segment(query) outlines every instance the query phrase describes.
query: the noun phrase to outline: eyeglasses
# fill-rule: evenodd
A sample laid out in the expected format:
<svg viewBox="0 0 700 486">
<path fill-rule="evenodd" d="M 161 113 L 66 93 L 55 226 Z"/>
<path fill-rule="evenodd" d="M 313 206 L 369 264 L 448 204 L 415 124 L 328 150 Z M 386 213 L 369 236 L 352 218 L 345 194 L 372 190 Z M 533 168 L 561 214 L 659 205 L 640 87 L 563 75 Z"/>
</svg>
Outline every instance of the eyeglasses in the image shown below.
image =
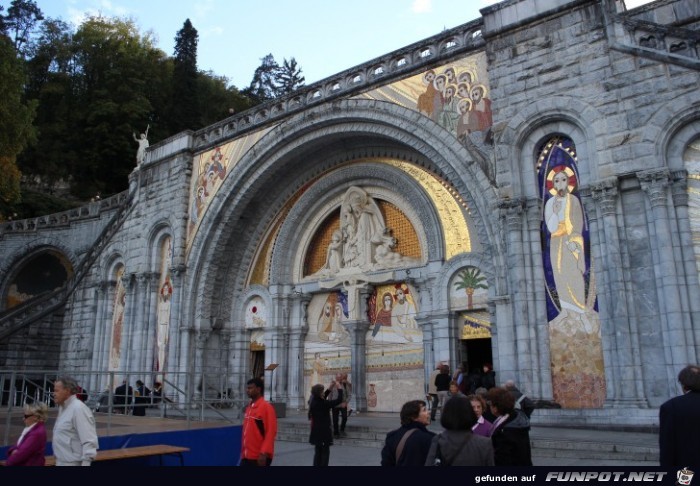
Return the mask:
<svg viewBox="0 0 700 486">
<path fill-rule="evenodd" d="M 24 419 L 26 419 L 34 416 L 34 414 L 24 414 Z"/>
</svg>

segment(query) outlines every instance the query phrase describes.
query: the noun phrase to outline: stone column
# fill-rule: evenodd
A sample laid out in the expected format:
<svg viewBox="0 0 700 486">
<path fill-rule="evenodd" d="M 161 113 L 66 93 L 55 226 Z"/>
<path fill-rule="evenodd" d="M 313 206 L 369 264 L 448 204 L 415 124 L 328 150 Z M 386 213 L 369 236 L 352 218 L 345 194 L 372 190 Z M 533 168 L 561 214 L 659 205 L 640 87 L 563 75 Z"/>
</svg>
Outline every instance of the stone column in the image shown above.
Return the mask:
<svg viewBox="0 0 700 486">
<path fill-rule="evenodd" d="M 280 401 L 284 400 L 283 391 L 286 385 L 286 375 L 288 366 L 285 359 L 286 351 L 285 334 L 288 328 L 289 313 L 288 306 L 288 297 L 285 293 L 283 286 L 279 285 L 270 289 L 272 296 L 271 321 L 274 324 L 265 328 L 265 367 L 267 368 L 269 364 L 275 363 L 279 366 L 274 370 L 265 372 L 265 379 L 266 397 L 271 401 Z"/>
<path fill-rule="evenodd" d="M 145 317 L 146 321 L 144 336 L 145 346 L 145 370 L 150 371 L 154 371 L 155 359 L 154 353 L 157 339 L 157 328 L 158 324 L 157 320 L 158 298 L 159 293 L 158 285 L 160 278 L 160 274 L 156 272 L 149 273 L 147 296 Z"/>
<path fill-rule="evenodd" d="M 109 281 L 103 282 L 102 286 L 103 286 L 106 299 L 104 317 L 102 324 L 105 330 L 102 341 L 100 344 L 100 353 L 97 370 L 109 370 L 109 360 L 113 330 L 113 325 L 114 303 L 117 285 L 117 281 Z M 108 384 L 104 383 L 105 387 Z"/>
<path fill-rule="evenodd" d="M 352 400 L 355 404 L 351 404 L 355 410 L 362 412 L 367 412 L 367 396 L 368 390 L 366 376 L 366 335 L 370 324 L 367 320 L 359 321 L 346 321 L 343 324 L 350 334 L 351 366 L 351 381 L 354 391 Z"/>
<path fill-rule="evenodd" d="M 171 299 L 170 316 L 168 329 L 168 333 L 164 363 L 160 364 L 161 372 L 185 372 L 188 368 L 188 362 L 189 334 L 191 331 L 191 324 L 182 322 L 181 309 L 184 291 L 183 286 L 185 274 L 185 265 L 171 268 L 170 271 L 171 285 L 173 286 L 173 291 Z"/>
<path fill-rule="evenodd" d="M 435 368 L 436 363 L 433 345 L 433 323 L 428 317 L 416 318 L 416 322 L 421 330 L 423 337 L 424 369 L 424 382 L 427 384 L 431 373 Z"/>
<path fill-rule="evenodd" d="M 231 347 L 232 333 L 229 327 L 225 325 L 224 329 L 219 330 L 220 346 L 220 350 L 219 377 L 217 384 L 222 394 L 228 391 L 225 389 L 230 387 L 230 380 L 231 370 L 229 369 L 229 365 L 231 353 Z"/>
<path fill-rule="evenodd" d="M 230 369 L 230 385 L 236 397 L 240 399 L 246 399 L 245 389 L 247 380 L 251 377 L 249 366 L 249 333 L 245 328 L 235 327 L 231 331 L 231 353 L 229 369 Z"/>
<path fill-rule="evenodd" d="M 95 328 L 90 370 L 95 371 L 101 371 L 107 369 L 102 366 L 103 346 L 104 336 L 108 335 L 107 331 L 109 327 L 105 325 L 106 321 L 105 314 L 108 303 L 109 287 L 107 282 L 101 282 L 96 286 L 95 293 L 97 302 L 95 316 Z M 97 391 L 101 390 L 100 376 L 96 374 L 91 375 L 87 385 L 90 390 Z"/>
<path fill-rule="evenodd" d="M 659 256 L 655 268 L 655 278 L 658 291 L 660 312 L 660 320 L 662 324 L 664 346 L 666 350 L 666 356 L 671 359 L 667 364 L 668 390 L 669 397 L 674 394 L 677 370 L 689 363 L 689 356 L 685 330 L 687 326 L 682 310 L 676 270 L 676 264 L 671 243 L 671 229 L 668 216 L 668 196 L 669 174 L 666 169 L 639 172 L 637 175 L 641 183 L 641 187 L 648 195 L 652 211 L 650 234 L 656 236 L 651 240 L 652 252 Z"/>
<path fill-rule="evenodd" d="M 526 211 L 527 225 L 525 232 L 527 244 L 525 260 L 529 263 L 528 280 L 531 284 L 527 286 L 528 292 L 527 299 L 529 303 L 528 310 L 528 318 L 531 340 L 535 347 L 536 351 L 532 356 L 533 379 L 530 390 L 532 396 L 548 400 L 553 400 L 550 358 L 550 351 L 546 303 L 544 273 L 542 258 L 542 239 L 541 235 L 542 217 L 542 204 L 540 199 L 532 198 L 526 201 Z M 527 390 L 526 384 L 522 384 L 521 389 Z"/>
<path fill-rule="evenodd" d="M 685 279 L 684 289 L 690 313 L 691 328 L 687 330 L 687 342 L 695 344 L 695 356 L 690 352 L 690 362 L 695 363 L 700 362 L 700 286 L 692 233 L 690 224 L 689 205 L 689 198 L 687 182 L 688 174 L 687 170 L 672 171 L 672 199 L 675 210 L 680 247 L 680 257 L 683 264 L 683 271 Z"/>
<path fill-rule="evenodd" d="M 289 346 L 289 371 L 287 380 L 289 385 L 288 392 L 288 403 L 290 407 L 299 410 L 305 408 L 306 401 L 309 391 L 304 388 L 304 341 L 309 329 L 307 317 L 308 306 L 311 299 L 311 295 L 305 294 L 297 294 L 294 299 L 294 314 L 296 317 L 290 324 L 291 328 L 289 334 L 290 343 Z"/>
<path fill-rule="evenodd" d="M 135 276 L 136 283 L 135 302 L 135 314 L 130 333 L 130 348 L 132 354 L 129 361 L 130 364 L 128 368 L 131 371 L 140 372 L 144 370 L 145 351 L 146 335 L 145 331 L 146 327 L 146 310 L 148 291 L 148 283 L 150 275 L 146 273 L 140 273 Z"/>
<path fill-rule="evenodd" d="M 591 194 L 602 216 L 602 229 L 604 234 L 605 248 L 601 261 L 594 261 L 593 274 L 597 280 L 599 274 L 606 273 L 604 278 L 607 300 L 608 326 L 601 326 L 601 334 L 604 327 L 608 327 L 612 331 L 605 337 L 614 341 L 614 352 L 604 353 L 605 362 L 616 370 L 613 374 L 615 381 L 605 385 L 608 390 L 608 401 L 614 406 L 645 405 L 643 398 L 644 394 L 641 388 L 643 372 L 639 358 L 639 347 L 638 330 L 629 317 L 627 298 L 619 233 L 620 224 L 617 217 L 618 180 L 615 176 L 592 185 Z"/>
<path fill-rule="evenodd" d="M 513 345 L 512 351 L 515 355 L 516 369 L 500 369 L 501 375 L 513 373 L 521 383 L 528 384 L 532 383 L 532 371 L 530 363 L 530 337 L 528 327 L 528 304 L 526 298 L 526 290 L 527 284 L 525 277 L 523 255 L 522 228 L 523 224 L 523 205 L 522 201 L 505 200 L 499 204 L 502 219 L 505 223 L 507 250 L 507 259 L 509 270 L 509 286 L 511 290 L 513 309 L 513 343 L 499 343 L 502 352 L 504 346 Z M 506 331 L 501 327 L 500 332 Z M 501 338 L 505 337 L 501 334 Z"/>
<path fill-rule="evenodd" d="M 126 294 L 124 314 L 122 330 L 119 369 L 119 371 L 128 371 L 130 368 L 132 352 L 131 348 L 132 342 L 132 338 L 135 322 L 135 315 L 139 300 L 136 296 L 136 278 L 135 274 L 122 275 L 122 283 L 125 288 Z"/>
<path fill-rule="evenodd" d="M 599 224 L 597 207 L 593 199 L 590 187 L 578 190 L 583 207 L 587 208 L 586 213 L 589 226 L 589 234 L 591 257 L 593 264 L 593 271 L 597 281 L 598 297 L 599 316 L 601 323 L 601 328 L 603 355 L 605 369 L 606 391 L 606 406 L 616 406 L 618 397 L 619 370 L 617 364 L 615 330 L 607 323 L 611 318 L 612 312 L 610 303 L 611 296 L 607 282 L 608 277 L 604 267 L 604 258 L 605 238 L 604 233 Z"/>
<path fill-rule="evenodd" d="M 205 384 L 203 379 L 204 363 L 204 353 L 212 330 L 206 329 L 200 329 L 195 332 L 195 347 L 194 366 L 190 369 L 193 373 L 193 378 L 190 382 L 191 389 L 195 398 L 206 397 L 207 390 L 203 389 Z"/>
</svg>

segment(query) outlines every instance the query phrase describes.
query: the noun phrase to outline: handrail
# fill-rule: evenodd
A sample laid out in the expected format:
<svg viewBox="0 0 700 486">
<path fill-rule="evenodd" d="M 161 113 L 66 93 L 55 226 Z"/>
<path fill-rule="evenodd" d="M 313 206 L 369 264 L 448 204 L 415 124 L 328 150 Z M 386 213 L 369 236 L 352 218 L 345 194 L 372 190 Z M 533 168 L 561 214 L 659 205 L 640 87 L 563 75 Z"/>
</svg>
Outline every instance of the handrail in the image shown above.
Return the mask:
<svg viewBox="0 0 700 486">
<path fill-rule="evenodd" d="M 69 297 L 78 286 L 114 235 L 122 225 L 134 207 L 131 203 L 134 199 L 135 191 L 132 191 L 120 204 L 115 215 L 105 226 L 80 262 L 76 265 L 73 275 L 59 289 L 49 292 L 45 292 L 0 313 L 0 342 L 27 326 L 60 308 L 65 304 Z"/>
</svg>

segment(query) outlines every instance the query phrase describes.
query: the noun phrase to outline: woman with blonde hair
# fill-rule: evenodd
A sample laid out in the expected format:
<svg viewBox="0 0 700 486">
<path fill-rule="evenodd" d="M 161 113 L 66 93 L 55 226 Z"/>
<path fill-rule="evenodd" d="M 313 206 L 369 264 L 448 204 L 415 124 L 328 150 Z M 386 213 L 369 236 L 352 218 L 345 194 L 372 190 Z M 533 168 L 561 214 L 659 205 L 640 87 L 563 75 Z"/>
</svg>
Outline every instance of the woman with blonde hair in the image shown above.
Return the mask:
<svg viewBox="0 0 700 486">
<path fill-rule="evenodd" d="M 25 404 L 23 419 L 25 426 L 16 444 L 10 447 L 7 452 L 8 457 L 6 462 L 7 466 L 44 466 L 45 462 L 44 458 L 47 439 L 45 426 L 45 422 L 48 416 L 48 408 L 46 403 Z"/>
</svg>

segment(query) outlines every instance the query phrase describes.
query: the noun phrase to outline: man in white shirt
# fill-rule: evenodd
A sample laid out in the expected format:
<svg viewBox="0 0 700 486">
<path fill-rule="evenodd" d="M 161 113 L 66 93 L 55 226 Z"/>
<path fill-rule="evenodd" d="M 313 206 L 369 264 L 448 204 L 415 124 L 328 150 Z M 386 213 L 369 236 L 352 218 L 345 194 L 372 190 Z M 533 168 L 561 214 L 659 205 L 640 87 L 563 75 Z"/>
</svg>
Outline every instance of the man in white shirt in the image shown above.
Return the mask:
<svg viewBox="0 0 700 486">
<path fill-rule="evenodd" d="M 54 383 L 54 400 L 58 406 L 59 412 L 54 426 L 52 444 L 54 455 L 56 459 L 56 466 L 90 466 L 92 461 L 96 457 L 98 442 L 94 417 L 91 411 L 76 395 L 79 389 L 76 381 L 69 377 L 59 377 Z"/>
</svg>

